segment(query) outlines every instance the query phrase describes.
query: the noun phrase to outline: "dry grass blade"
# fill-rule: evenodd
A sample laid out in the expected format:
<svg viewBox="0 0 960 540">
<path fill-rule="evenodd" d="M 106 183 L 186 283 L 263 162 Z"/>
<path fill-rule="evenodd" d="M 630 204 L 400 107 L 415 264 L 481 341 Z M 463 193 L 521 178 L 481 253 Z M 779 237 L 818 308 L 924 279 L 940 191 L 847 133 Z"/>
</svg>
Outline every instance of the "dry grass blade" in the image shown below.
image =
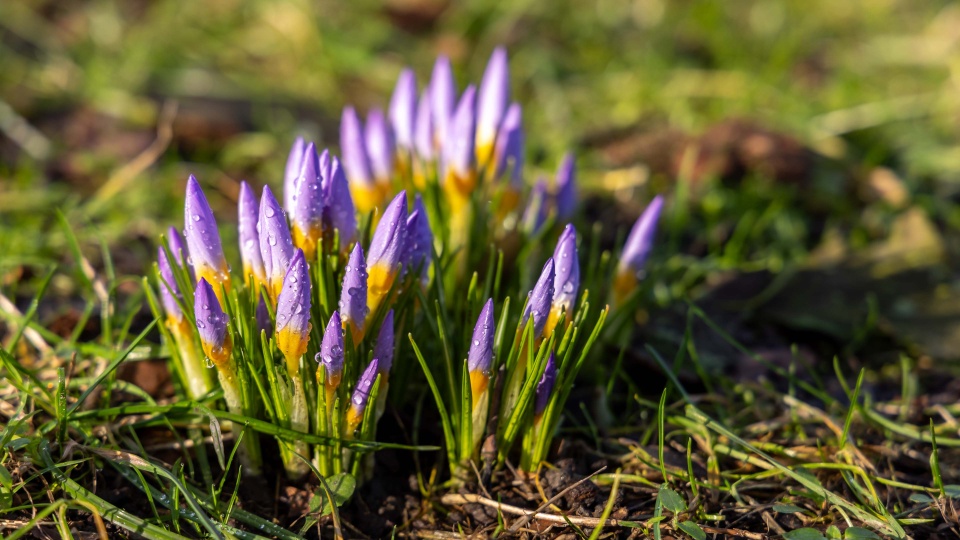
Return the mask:
<svg viewBox="0 0 960 540">
<path fill-rule="evenodd" d="M 615 519 L 608 519 L 604 522 L 599 518 L 594 518 L 574 516 L 566 516 L 537 512 L 506 504 L 473 494 L 446 494 L 441 499 L 441 503 L 448 505 L 481 504 L 505 513 L 523 516 L 528 519 L 534 519 L 562 524 L 570 523 L 590 527 L 598 527 L 603 524 L 614 526 L 621 526 L 621 522 Z"/>
</svg>

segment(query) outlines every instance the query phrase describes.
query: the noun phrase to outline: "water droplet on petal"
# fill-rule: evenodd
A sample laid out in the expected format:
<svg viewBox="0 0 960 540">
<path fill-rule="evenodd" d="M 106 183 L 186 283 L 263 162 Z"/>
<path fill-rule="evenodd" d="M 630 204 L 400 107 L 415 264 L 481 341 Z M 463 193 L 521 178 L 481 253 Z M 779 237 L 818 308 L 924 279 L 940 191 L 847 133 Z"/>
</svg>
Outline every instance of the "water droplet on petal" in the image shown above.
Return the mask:
<svg viewBox="0 0 960 540">
<path fill-rule="evenodd" d="M 198 214 L 194 214 L 193 216 L 193 220 L 196 222 L 198 222 L 201 220 L 201 216 Z"/>
<path fill-rule="evenodd" d="M 271 218 L 275 216 L 275 211 L 273 208 L 268 206 L 265 210 L 265 213 L 266 217 Z"/>
<path fill-rule="evenodd" d="M 214 362 L 209 357 L 205 357 L 205 367 L 209 369 L 214 367 Z"/>
</svg>

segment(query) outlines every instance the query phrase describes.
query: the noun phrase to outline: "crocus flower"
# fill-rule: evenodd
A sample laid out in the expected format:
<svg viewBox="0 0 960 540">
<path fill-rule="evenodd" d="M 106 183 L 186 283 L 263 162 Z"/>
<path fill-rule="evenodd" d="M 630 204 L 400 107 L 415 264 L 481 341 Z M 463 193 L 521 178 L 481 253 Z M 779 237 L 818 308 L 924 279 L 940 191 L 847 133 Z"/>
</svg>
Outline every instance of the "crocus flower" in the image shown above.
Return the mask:
<svg viewBox="0 0 960 540">
<path fill-rule="evenodd" d="M 394 356 L 395 335 L 394 334 L 394 310 L 390 309 L 387 313 L 381 326 L 374 348 L 373 357 L 379 360 L 379 368 L 382 379 L 381 385 L 386 381 L 392 367 Z"/>
<path fill-rule="evenodd" d="M 338 230 L 340 249 L 344 251 L 356 240 L 357 224 L 354 204 L 349 185 L 340 162 L 334 155 L 329 157 L 329 167 L 323 170 L 325 181 L 324 189 L 325 193 L 324 213 L 325 227 L 331 231 Z"/>
<path fill-rule="evenodd" d="M 651 202 L 636 221 L 626 241 L 618 263 L 613 286 L 616 301 L 622 301 L 636 288 L 643 271 L 646 260 L 651 250 L 657 227 L 657 223 L 663 206 L 663 197 L 658 195 Z"/>
<path fill-rule="evenodd" d="M 320 160 L 315 147 L 313 143 L 309 143 L 304 153 L 298 180 L 296 186 L 296 196 L 294 202 L 294 213 L 292 229 L 292 239 L 295 246 L 303 250 L 305 258 L 311 261 L 315 260 L 318 247 L 322 238 L 323 228 L 324 192 L 322 188 Z"/>
<path fill-rule="evenodd" d="M 379 361 L 375 358 L 367 367 L 359 379 L 352 395 L 350 405 L 346 415 L 346 437 L 352 437 L 358 428 L 363 418 L 364 413 L 379 372 Z"/>
<path fill-rule="evenodd" d="M 343 109 L 340 130 L 340 140 L 343 163 L 357 210 L 364 214 L 373 210 L 380 203 L 380 194 L 373 177 L 367 152 L 362 124 L 354 108 L 349 106 Z"/>
<path fill-rule="evenodd" d="M 556 361 L 554 352 L 551 352 L 549 357 L 543 374 L 536 387 L 535 393 L 534 414 L 534 423 L 537 424 L 541 421 L 543 412 L 545 411 L 556 382 L 557 374 Z"/>
<path fill-rule="evenodd" d="M 435 62 L 430 82 L 429 93 L 431 103 L 430 107 L 434 138 L 433 143 L 434 148 L 441 148 L 449 135 L 449 127 L 456 102 L 456 96 L 457 92 L 450 61 L 446 56 L 440 55 Z"/>
<path fill-rule="evenodd" d="M 556 176 L 556 193 L 555 197 L 557 216 L 558 220 L 565 221 L 570 219 L 573 215 L 576 209 L 577 203 L 577 197 L 575 181 L 575 162 L 572 153 L 567 153 L 563 157 Z"/>
<path fill-rule="evenodd" d="M 292 216 L 294 212 L 294 198 L 296 191 L 296 184 L 298 180 L 300 172 L 302 159 L 306 148 L 306 141 L 301 137 L 297 137 L 292 146 L 287 159 L 284 176 L 283 190 L 284 204 L 284 209 Z"/>
<path fill-rule="evenodd" d="M 366 147 L 372 174 L 382 192 L 388 192 L 391 179 L 393 175 L 395 156 L 395 146 L 394 135 L 390 125 L 380 109 L 374 108 L 368 112 L 365 130 L 365 137 Z"/>
<path fill-rule="evenodd" d="M 479 316 L 472 334 L 472 340 L 468 352 L 467 360 L 473 398 L 473 407 L 475 407 L 484 396 L 490 379 L 494 352 L 493 350 L 495 329 L 494 318 L 494 307 L 492 299 L 488 299 Z"/>
<path fill-rule="evenodd" d="M 228 369 L 232 351 L 232 342 L 227 330 L 228 319 L 219 302 L 211 285 L 205 278 L 201 277 L 197 285 L 195 293 L 195 315 L 197 328 L 203 350 L 209 360 L 220 370 Z"/>
<path fill-rule="evenodd" d="M 553 255 L 555 266 L 554 292 L 552 304 L 545 329 L 545 335 L 549 337 L 556 325 L 562 312 L 567 312 L 567 324 L 570 324 L 573 303 L 576 299 L 580 280 L 580 271 L 576 244 L 577 238 L 576 229 L 569 223 L 565 228 L 559 239 Z"/>
<path fill-rule="evenodd" d="M 183 266 L 184 258 L 186 251 L 184 247 L 184 240 L 182 235 L 174 226 L 169 227 L 167 236 L 168 246 L 178 265 Z"/>
<path fill-rule="evenodd" d="M 468 199 L 476 184 L 475 152 L 474 148 L 476 125 L 476 92 L 474 86 L 468 86 L 464 92 L 458 104 L 450 125 L 449 137 L 445 138 L 443 148 L 444 186 L 453 198 L 454 206 L 453 211 L 456 212 L 458 207 L 457 202 L 463 202 Z"/>
<path fill-rule="evenodd" d="M 193 264 L 197 279 L 204 279 L 213 286 L 218 299 L 222 302 L 222 287 L 228 290 L 230 286 L 228 265 L 224 256 L 217 226 L 213 213 L 199 184 L 194 176 L 190 175 L 187 184 L 185 204 L 185 234 L 189 257 L 188 261 Z"/>
<path fill-rule="evenodd" d="M 407 237 L 404 251 L 405 257 L 404 263 L 405 270 L 414 271 L 419 267 L 421 271 L 421 280 L 426 281 L 429 266 L 432 260 L 433 236 L 428 217 L 421 195 L 416 194 L 413 210 L 408 216 L 406 225 Z"/>
<path fill-rule="evenodd" d="M 362 248 L 358 242 L 351 253 L 347 264 L 344 269 L 344 277 L 339 305 L 342 322 L 344 329 L 349 326 L 354 346 L 358 345 L 364 336 L 365 323 L 368 311 L 367 302 L 367 269 Z"/>
<path fill-rule="evenodd" d="M 556 276 L 554 259 L 550 257 L 544 266 L 540 276 L 534 287 L 529 294 L 526 307 L 521 318 L 521 328 L 525 327 L 529 319 L 532 318 L 534 327 L 534 337 L 538 339 L 542 336 L 554 295 L 554 284 Z"/>
<path fill-rule="evenodd" d="M 268 290 L 272 301 L 276 302 L 282 287 L 284 276 L 295 251 L 285 215 L 279 204 L 268 186 L 264 186 L 260 203 L 257 228 L 259 235 L 259 246 L 264 265 Z"/>
<path fill-rule="evenodd" d="M 371 314 L 375 314 L 377 310 L 390 291 L 398 275 L 404 253 L 407 233 L 406 229 L 407 213 L 406 191 L 401 191 L 389 204 L 375 230 L 371 241 L 368 259 L 369 276 L 367 284 L 367 304 Z"/>
<path fill-rule="evenodd" d="M 495 160 L 496 158 L 495 177 L 500 178 L 507 172 L 510 176 L 510 185 L 518 185 L 522 178 L 522 170 L 524 162 L 524 135 L 522 125 L 522 110 L 520 105 L 512 102 L 505 114 L 496 140 Z"/>
<path fill-rule="evenodd" d="M 164 249 L 161 246 L 158 250 L 158 267 L 161 280 L 160 285 L 161 298 L 162 304 L 167 315 L 167 325 L 171 330 L 180 333 L 182 328 L 186 323 L 186 319 L 183 314 L 179 301 L 183 302 L 183 296 L 176 281 L 170 264 Z M 188 329 L 184 328 L 182 330 L 185 331 Z"/>
<path fill-rule="evenodd" d="M 238 209 L 238 228 L 242 266 L 245 281 L 249 287 L 254 289 L 255 294 L 259 294 L 259 285 L 266 282 L 266 276 L 263 259 L 260 250 L 257 226 L 259 209 L 258 202 L 254 193 L 247 182 L 241 181 Z"/>
<path fill-rule="evenodd" d="M 323 374 L 323 384 L 326 391 L 326 403 L 328 410 L 333 406 L 334 394 L 341 381 L 344 367 L 344 349 L 343 326 L 339 313 L 335 311 L 331 316 L 323 335 L 320 352 L 314 357 L 324 369 L 318 371 L 318 379 Z"/>
<path fill-rule="evenodd" d="M 297 248 L 286 273 L 279 296 L 276 314 L 277 324 L 276 329 L 277 345 L 287 361 L 288 373 L 292 376 L 299 374 L 299 361 L 306 351 L 310 329 L 311 287 L 303 250 Z"/>
<path fill-rule="evenodd" d="M 508 103 L 510 86 L 507 53 L 503 47 L 497 47 L 493 52 L 488 62 L 480 85 L 477 115 L 476 138 L 476 157 L 478 165 L 482 168 L 490 165 L 493 157 L 495 141 Z"/>
<path fill-rule="evenodd" d="M 547 186 L 545 181 L 541 178 L 537 182 L 531 191 L 527 206 L 522 217 L 522 226 L 525 232 L 529 235 L 535 235 L 543 225 L 546 220 L 547 214 Z"/>
<path fill-rule="evenodd" d="M 425 89 L 418 102 L 416 112 L 416 118 L 414 126 L 414 144 L 418 155 L 422 161 L 428 162 L 433 160 L 435 153 L 432 113 L 430 106 L 430 101 L 429 89 Z"/>
<path fill-rule="evenodd" d="M 389 106 L 389 116 L 396 140 L 397 148 L 404 156 L 408 156 L 414 149 L 414 129 L 417 106 L 417 86 L 416 77 L 412 69 L 406 68 L 400 73 Z"/>
</svg>

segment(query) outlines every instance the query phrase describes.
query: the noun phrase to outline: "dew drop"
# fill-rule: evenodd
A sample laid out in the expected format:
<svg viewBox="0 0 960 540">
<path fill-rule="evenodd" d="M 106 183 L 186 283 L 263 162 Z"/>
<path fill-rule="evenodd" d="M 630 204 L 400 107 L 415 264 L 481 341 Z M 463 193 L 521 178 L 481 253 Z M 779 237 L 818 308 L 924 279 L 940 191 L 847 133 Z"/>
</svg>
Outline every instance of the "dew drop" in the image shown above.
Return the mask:
<svg viewBox="0 0 960 540">
<path fill-rule="evenodd" d="M 475 339 L 473 342 L 473 344 L 475 347 L 479 347 L 480 345 L 480 341 Z"/>
<path fill-rule="evenodd" d="M 267 208 L 266 206 L 265 213 L 266 217 L 270 218 L 274 217 L 276 213 L 274 209 L 273 208 L 268 206 Z"/>
<path fill-rule="evenodd" d="M 277 244 L 277 240 L 275 235 L 269 233 L 268 238 L 268 242 L 270 246 L 276 246 Z"/>
<path fill-rule="evenodd" d="M 572 282 L 568 281 L 562 286 L 562 291 L 567 294 L 573 293 L 575 288 Z"/>
<path fill-rule="evenodd" d="M 197 327 L 202 330 L 206 328 L 206 326 L 204 322 L 200 320 L 197 320 Z"/>
<path fill-rule="evenodd" d="M 201 220 L 201 216 L 198 214 L 194 214 L 193 216 L 193 220 L 196 222 L 198 222 Z"/>
<path fill-rule="evenodd" d="M 214 367 L 214 362 L 209 357 L 205 357 L 205 367 L 209 369 Z"/>
</svg>

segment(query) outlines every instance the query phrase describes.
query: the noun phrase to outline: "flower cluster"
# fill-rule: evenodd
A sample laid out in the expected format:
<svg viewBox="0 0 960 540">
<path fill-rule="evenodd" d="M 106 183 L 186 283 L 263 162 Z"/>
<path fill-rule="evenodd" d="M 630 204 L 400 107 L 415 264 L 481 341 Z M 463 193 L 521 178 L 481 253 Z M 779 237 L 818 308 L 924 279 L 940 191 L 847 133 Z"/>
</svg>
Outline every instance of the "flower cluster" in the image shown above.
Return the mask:
<svg viewBox="0 0 960 540">
<path fill-rule="evenodd" d="M 608 310 L 590 311 L 587 288 L 610 294 L 614 305 L 623 305 L 639 287 L 663 202 L 656 197 L 630 233 L 615 270 L 585 285 L 581 271 L 580 238 L 573 223 L 578 203 L 574 156 L 564 155 L 551 189 L 543 179 L 528 191 L 524 182 L 524 140 L 521 106 L 511 100 L 506 50 L 498 47 L 491 56 L 479 88 L 471 85 L 458 94 L 449 60 L 438 58 L 428 85 L 419 93 L 413 70 L 401 72 L 387 112 L 371 108 L 363 122 L 354 107 L 344 108 L 341 125 L 341 158 L 299 137 L 291 147 L 283 178 L 282 205 L 266 185 L 258 195 L 248 182 L 240 182 L 237 215 L 241 276 L 231 276 L 214 213 L 196 177 L 187 179 L 183 236 L 172 227 L 158 252 L 157 279 L 167 338 L 185 394 L 194 401 L 217 396 L 209 367 L 215 368 L 226 407 L 235 414 L 264 419 L 310 438 L 278 437 L 285 468 L 292 477 L 307 472 L 310 460 L 324 475 L 344 471 L 360 474 L 364 461 L 355 459 L 356 444 L 374 440 L 376 423 L 384 412 L 390 380 L 416 386 L 426 379 L 443 420 L 446 449 L 452 469 L 478 456 L 484 436 L 493 437 L 501 464 L 522 437 L 521 466 L 530 469 L 545 459 L 570 389 L 603 326 Z M 247 468 L 259 471 L 257 438 L 245 436 Z M 557 239 L 553 255 L 543 262 L 535 245 L 548 234 Z M 521 267 L 543 264 L 541 273 L 524 282 L 526 273 L 513 271 L 505 256 Z M 511 311 L 511 301 L 529 289 L 521 307 Z M 471 330 L 456 323 L 477 320 Z M 404 343 L 413 354 L 403 358 Z M 410 361 L 415 356 L 423 376 Z"/>
</svg>

